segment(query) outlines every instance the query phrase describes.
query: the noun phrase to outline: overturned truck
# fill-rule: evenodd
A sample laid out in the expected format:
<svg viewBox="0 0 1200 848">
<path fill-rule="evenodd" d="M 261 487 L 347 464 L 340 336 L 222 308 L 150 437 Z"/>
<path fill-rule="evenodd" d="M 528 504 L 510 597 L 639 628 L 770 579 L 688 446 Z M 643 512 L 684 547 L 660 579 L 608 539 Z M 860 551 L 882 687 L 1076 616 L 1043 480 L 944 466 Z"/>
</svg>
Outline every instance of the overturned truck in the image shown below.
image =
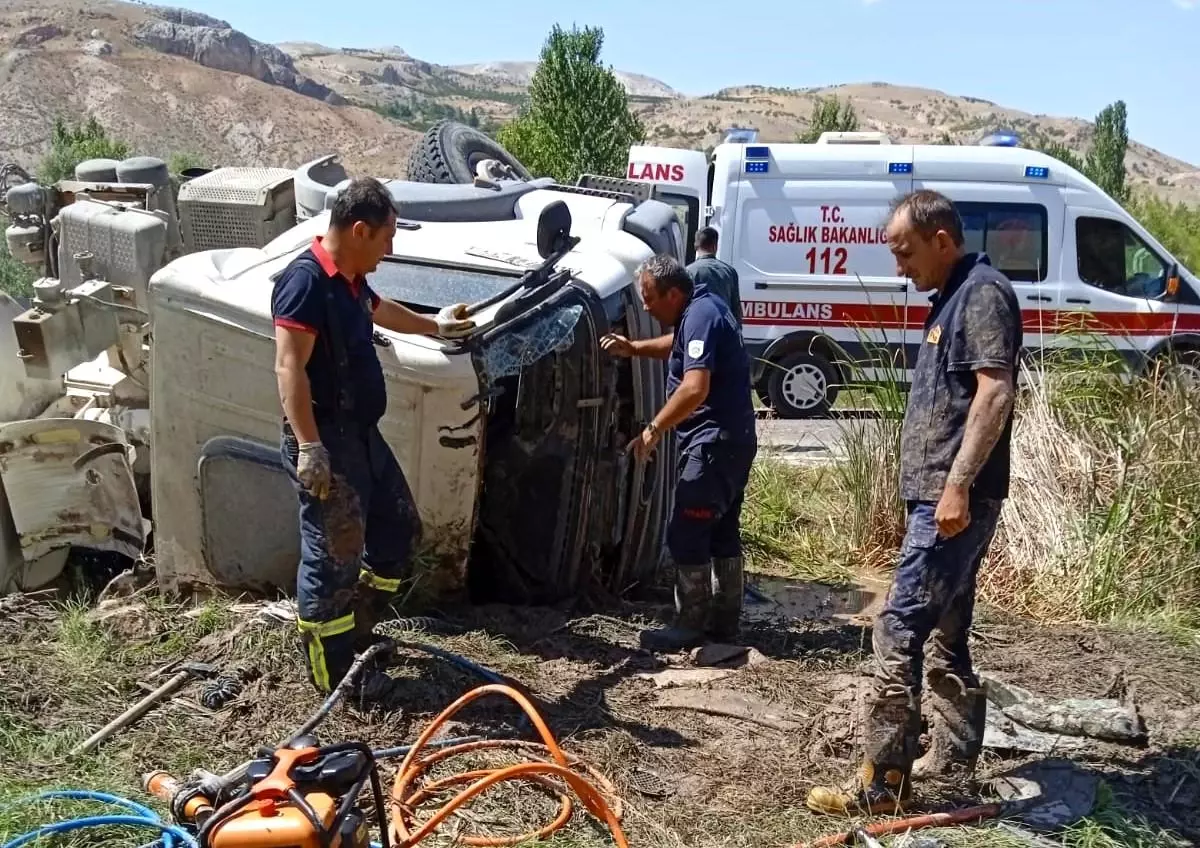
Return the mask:
<svg viewBox="0 0 1200 848">
<path fill-rule="evenodd" d="M 277 275 L 327 227 L 329 208 L 349 176 L 333 155 L 292 170 L 230 167 L 183 175 L 178 191 L 160 160 L 90 161 L 52 188 L 24 181 L 6 191 L 11 253 L 43 270 L 28 309 L 8 298 L 0 340 L 0 470 L 0 591 L 32 590 L 54 583 L 74 550 L 152 562 L 161 588 L 170 591 L 216 588 L 290 593 L 299 554 L 297 502 L 278 457 L 279 414 L 269 297 Z M 608 357 L 598 341 L 610 329 L 641 339 L 663 331 L 643 309 L 634 281 L 635 267 L 656 252 L 685 256 L 685 238 L 675 212 L 637 183 L 587 176 L 573 186 L 533 178 L 496 143 L 462 125 L 435 126 L 416 149 L 408 172 L 422 181 L 382 179 L 395 201 L 399 220 L 393 250 L 369 280 L 377 291 L 423 313 L 457 302 L 470 303 L 478 329 L 464 340 L 379 333 L 390 406 L 379 426 L 410 480 L 424 528 L 416 574 L 435 595 L 536 603 L 557 602 L 593 590 L 621 592 L 650 581 L 657 570 L 670 500 L 673 453 L 668 442 L 643 466 L 623 448 L 666 399 L 662 363 Z"/>
</svg>

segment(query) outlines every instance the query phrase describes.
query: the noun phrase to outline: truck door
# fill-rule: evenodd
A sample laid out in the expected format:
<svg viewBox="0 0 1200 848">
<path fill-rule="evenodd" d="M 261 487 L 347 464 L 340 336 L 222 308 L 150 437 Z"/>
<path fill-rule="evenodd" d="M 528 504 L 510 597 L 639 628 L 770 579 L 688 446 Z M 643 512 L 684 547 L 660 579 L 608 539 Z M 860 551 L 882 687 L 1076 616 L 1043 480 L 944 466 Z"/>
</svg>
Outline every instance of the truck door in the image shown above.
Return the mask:
<svg viewBox="0 0 1200 848">
<path fill-rule="evenodd" d="M 708 204 L 708 162 L 703 152 L 676 148 L 645 146 L 635 146 L 630 149 L 627 178 L 634 181 L 652 183 L 657 187 L 655 198 L 671 205 L 679 218 L 686 237 L 686 260 L 689 264 L 695 257 L 694 238 L 698 229 L 707 223 L 705 208 Z"/>
<path fill-rule="evenodd" d="M 967 251 L 985 251 L 994 266 L 1010 279 L 1021 306 L 1024 331 L 1024 348 L 1026 355 L 1036 354 L 1055 343 L 1062 289 L 1064 203 L 1059 187 L 1042 183 L 993 183 L 918 179 L 914 183 L 914 189 L 931 189 L 942 193 L 954 202 L 962 218 Z"/>
</svg>

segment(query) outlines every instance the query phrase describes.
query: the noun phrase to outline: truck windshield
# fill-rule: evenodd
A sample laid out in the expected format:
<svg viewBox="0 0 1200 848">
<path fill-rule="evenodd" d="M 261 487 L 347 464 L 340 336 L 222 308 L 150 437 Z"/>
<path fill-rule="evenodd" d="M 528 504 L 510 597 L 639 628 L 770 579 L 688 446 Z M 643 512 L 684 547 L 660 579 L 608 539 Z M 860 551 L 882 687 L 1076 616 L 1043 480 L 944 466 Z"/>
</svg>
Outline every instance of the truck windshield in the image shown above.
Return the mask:
<svg viewBox="0 0 1200 848">
<path fill-rule="evenodd" d="M 504 273 L 417 263 L 390 258 L 382 261 L 375 272 L 367 276 L 370 286 L 380 295 L 404 303 L 438 308 L 455 303 L 475 303 L 497 294 L 510 286 L 521 276 L 520 272 Z"/>
</svg>

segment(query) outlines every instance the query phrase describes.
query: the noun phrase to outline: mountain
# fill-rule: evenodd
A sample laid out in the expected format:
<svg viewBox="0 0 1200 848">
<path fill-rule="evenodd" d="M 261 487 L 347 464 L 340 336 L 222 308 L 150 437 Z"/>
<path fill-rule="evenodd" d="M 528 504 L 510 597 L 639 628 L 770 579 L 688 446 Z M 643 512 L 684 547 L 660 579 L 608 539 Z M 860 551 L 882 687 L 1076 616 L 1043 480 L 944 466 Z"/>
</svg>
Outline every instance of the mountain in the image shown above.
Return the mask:
<svg viewBox="0 0 1200 848">
<path fill-rule="evenodd" d="M 139 154 L 191 153 L 211 164 L 295 165 L 328 152 L 340 152 L 349 170 L 387 176 L 402 176 L 410 147 L 427 125 L 447 116 L 491 130 L 519 112 L 535 62 L 505 60 L 447 67 L 416 57 L 403 47 L 341 48 L 312 43 L 267 44 L 230 27 L 227 22 L 188 10 L 106 0 L 0 0 L 0 159 L 32 167 L 46 150 L 55 115 L 78 119 L 92 113 L 116 136 L 127 140 Z M 896 142 L 945 142 L 974 145 L 988 131 L 1003 128 L 1017 131 L 1025 140 L 1056 140 L 1078 150 L 1087 146 L 1090 123 L 1076 118 L 1034 115 L 973 97 L 871 81 L 825 88 L 771 88 L 747 84 L 698 97 L 685 96 L 663 81 L 622 70 L 617 71 L 653 143 L 700 148 L 716 145 L 729 126 L 754 126 L 764 141 L 788 141 L 805 131 L 815 98 L 833 94 L 853 102 L 863 129 L 883 130 Z M 1133 141 L 1127 159 L 1131 180 L 1169 199 L 1200 202 L 1200 168 Z"/>
</svg>

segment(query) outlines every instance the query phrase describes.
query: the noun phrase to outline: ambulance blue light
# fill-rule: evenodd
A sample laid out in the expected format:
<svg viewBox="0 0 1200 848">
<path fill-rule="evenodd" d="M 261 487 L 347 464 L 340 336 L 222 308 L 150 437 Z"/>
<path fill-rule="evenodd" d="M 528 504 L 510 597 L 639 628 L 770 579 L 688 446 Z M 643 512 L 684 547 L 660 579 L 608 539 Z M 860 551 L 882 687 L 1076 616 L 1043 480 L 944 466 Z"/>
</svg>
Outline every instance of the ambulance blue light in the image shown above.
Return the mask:
<svg viewBox="0 0 1200 848">
<path fill-rule="evenodd" d="M 1049 177 L 1049 168 L 1045 166 L 1028 166 L 1025 170 L 1025 175 L 1027 178 L 1046 179 Z"/>
<path fill-rule="evenodd" d="M 889 173 L 894 174 L 908 174 L 912 173 L 913 167 L 912 163 L 900 162 L 895 163 L 890 163 L 889 168 Z"/>
<path fill-rule="evenodd" d="M 768 173 L 769 167 L 769 162 L 765 161 L 748 161 L 745 165 L 745 172 L 751 174 L 763 174 Z"/>
<path fill-rule="evenodd" d="M 752 147 L 747 147 L 745 151 L 745 155 L 747 159 L 759 159 L 757 160 L 769 159 L 769 148 L 765 146 L 756 146 Z"/>
</svg>

